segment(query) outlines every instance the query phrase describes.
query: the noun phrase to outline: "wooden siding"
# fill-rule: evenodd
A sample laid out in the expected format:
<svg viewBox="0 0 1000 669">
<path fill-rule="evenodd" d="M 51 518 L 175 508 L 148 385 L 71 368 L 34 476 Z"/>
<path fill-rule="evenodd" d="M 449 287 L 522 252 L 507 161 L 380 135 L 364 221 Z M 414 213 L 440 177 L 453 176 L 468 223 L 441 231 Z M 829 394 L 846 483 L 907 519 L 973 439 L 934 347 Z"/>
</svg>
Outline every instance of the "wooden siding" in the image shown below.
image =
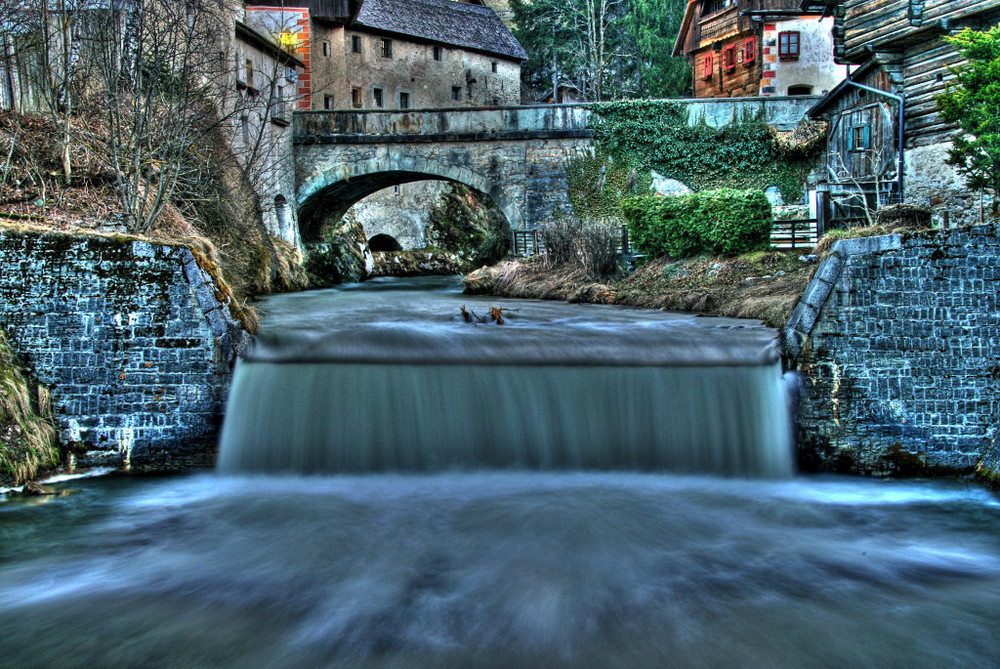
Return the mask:
<svg viewBox="0 0 1000 669">
<path fill-rule="evenodd" d="M 847 59 L 853 62 L 861 62 L 874 50 L 900 48 L 926 39 L 937 27 L 939 21 L 947 19 L 957 26 L 965 22 L 971 22 L 974 27 L 986 27 L 986 21 L 981 26 L 976 17 L 993 10 L 1000 10 L 1000 0 L 844 0 L 842 21 L 844 32 L 844 44 Z"/>
<path fill-rule="evenodd" d="M 694 90 L 696 98 L 716 97 L 737 97 L 756 96 L 759 92 L 759 84 L 762 74 L 761 40 L 759 36 L 755 38 L 756 52 L 754 59 L 750 64 L 745 62 L 744 50 L 746 35 L 742 34 L 723 41 L 723 52 L 713 52 L 710 48 L 693 55 L 694 77 Z M 723 53 L 728 45 L 735 45 L 737 56 L 736 66 L 728 72 L 723 65 Z M 710 79 L 703 78 L 703 63 L 707 54 L 713 54 L 713 73 Z"/>
<path fill-rule="evenodd" d="M 906 124 L 907 148 L 947 141 L 956 129 L 955 125 L 944 122 L 940 117 L 935 97 L 946 90 L 949 82 L 955 78 L 949 69 L 963 62 L 958 53 L 940 37 L 915 46 L 906 52 L 904 63 L 906 110 Z"/>
</svg>

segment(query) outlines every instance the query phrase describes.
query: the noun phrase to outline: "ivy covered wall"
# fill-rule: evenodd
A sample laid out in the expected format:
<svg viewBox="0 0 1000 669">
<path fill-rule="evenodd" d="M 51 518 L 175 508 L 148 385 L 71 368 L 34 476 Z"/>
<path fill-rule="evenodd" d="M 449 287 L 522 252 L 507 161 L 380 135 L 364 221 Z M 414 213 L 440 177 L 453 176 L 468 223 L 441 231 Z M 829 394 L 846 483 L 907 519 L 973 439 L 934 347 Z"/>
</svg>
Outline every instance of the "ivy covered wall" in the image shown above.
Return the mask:
<svg viewBox="0 0 1000 669">
<path fill-rule="evenodd" d="M 568 170 L 570 198 L 578 215 L 588 217 L 618 215 L 623 196 L 647 194 L 651 180 L 649 173 L 651 169 L 668 178 L 680 181 L 695 190 L 725 188 L 765 190 L 770 187 L 777 187 L 785 203 L 797 203 L 802 199 L 807 179 L 818 163 L 825 135 L 825 124 L 805 122 L 793 131 L 781 132 L 769 127 L 763 118 L 763 113 L 735 115 L 729 124 L 715 128 L 704 122 L 692 122 L 685 104 L 667 100 L 627 100 L 589 105 L 596 152 L 575 158 Z"/>
</svg>

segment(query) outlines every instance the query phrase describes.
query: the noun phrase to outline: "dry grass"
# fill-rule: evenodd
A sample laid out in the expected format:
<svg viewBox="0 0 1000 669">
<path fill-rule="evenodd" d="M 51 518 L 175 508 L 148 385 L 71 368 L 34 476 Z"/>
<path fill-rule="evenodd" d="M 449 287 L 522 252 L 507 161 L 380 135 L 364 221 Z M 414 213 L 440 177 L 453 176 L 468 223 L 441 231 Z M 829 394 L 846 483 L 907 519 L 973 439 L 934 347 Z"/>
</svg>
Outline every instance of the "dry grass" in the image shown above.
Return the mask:
<svg viewBox="0 0 1000 669">
<path fill-rule="evenodd" d="M 55 443 L 55 432 L 52 422 L 51 404 L 48 392 L 45 388 L 28 380 L 17 365 L 4 334 L 0 330 L 0 481 L 18 485 L 34 478 L 43 470 L 55 467 L 59 462 L 59 452 Z"/>
<path fill-rule="evenodd" d="M 781 327 L 794 307 L 810 278 L 814 265 L 798 260 L 802 251 L 758 252 L 734 258 L 716 258 L 706 257 L 677 261 L 662 259 L 648 262 L 628 277 L 608 284 L 592 282 L 585 271 L 576 266 L 563 264 L 550 269 L 538 261 L 511 261 L 473 273 L 467 281 L 471 292 L 488 293 L 507 297 L 536 298 L 610 304 L 623 304 L 637 307 L 695 312 L 761 320 L 772 327 Z"/>
</svg>

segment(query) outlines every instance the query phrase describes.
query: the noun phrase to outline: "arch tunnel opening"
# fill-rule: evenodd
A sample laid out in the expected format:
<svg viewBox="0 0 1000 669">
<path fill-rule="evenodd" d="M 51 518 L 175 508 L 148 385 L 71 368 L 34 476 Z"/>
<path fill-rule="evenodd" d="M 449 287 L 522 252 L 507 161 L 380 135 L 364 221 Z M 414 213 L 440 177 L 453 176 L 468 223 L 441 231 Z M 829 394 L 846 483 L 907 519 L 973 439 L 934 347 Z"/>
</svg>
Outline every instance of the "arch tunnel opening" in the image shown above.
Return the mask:
<svg viewBox="0 0 1000 669">
<path fill-rule="evenodd" d="M 381 233 L 373 236 L 368 240 L 369 250 L 374 253 L 379 252 L 391 252 L 402 251 L 403 247 L 395 238 L 390 235 Z"/>
</svg>

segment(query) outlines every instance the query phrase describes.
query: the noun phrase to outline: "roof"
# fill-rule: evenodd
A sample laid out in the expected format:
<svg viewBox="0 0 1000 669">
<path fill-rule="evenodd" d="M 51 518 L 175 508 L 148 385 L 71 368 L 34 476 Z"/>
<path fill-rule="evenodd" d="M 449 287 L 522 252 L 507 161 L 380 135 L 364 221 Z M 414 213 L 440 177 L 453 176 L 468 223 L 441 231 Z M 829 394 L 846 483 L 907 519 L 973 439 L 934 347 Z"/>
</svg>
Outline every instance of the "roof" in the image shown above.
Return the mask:
<svg viewBox="0 0 1000 669">
<path fill-rule="evenodd" d="M 305 64 L 295 56 L 283 49 L 273 41 L 263 34 L 240 21 L 236 21 L 235 26 L 235 34 L 237 38 L 253 45 L 273 57 L 280 62 L 294 67 L 305 68 Z"/>
<path fill-rule="evenodd" d="M 517 60 L 525 60 L 529 56 L 492 9 L 483 6 L 448 0 L 365 0 L 353 24 L 376 30 L 498 55 Z"/>
<path fill-rule="evenodd" d="M 852 72 L 838 85 L 817 102 L 814 106 L 807 110 L 806 115 L 810 118 L 818 118 L 837 102 L 846 92 L 854 88 L 851 82 L 857 82 L 862 79 L 879 65 L 874 58 L 868 60 L 858 68 Z"/>
<path fill-rule="evenodd" d="M 683 50 L 683 46 L 692 23 L 695 9 L 699 0 L 689 0 L 685 12 L 680 29 L 673 48 L 672 55 L 676 57 L 684 55 Z"/>
</svg>

